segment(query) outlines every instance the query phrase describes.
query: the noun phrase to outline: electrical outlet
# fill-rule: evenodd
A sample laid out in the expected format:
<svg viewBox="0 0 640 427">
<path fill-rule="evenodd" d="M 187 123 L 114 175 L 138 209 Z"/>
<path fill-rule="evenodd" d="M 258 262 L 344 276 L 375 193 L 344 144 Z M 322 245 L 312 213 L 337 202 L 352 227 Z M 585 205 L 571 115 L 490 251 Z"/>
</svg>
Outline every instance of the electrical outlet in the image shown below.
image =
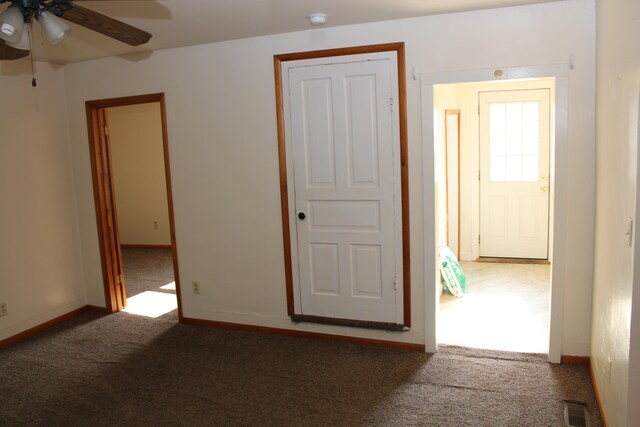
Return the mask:
<svg viewBox="0 0 640 427">
<path fill-rule="evenodd" d="M 192 285 L 193 294 L 200 294 L 200 285 L 198 281 L 194 281 L 193 280 Z"/>
<path fill-rule="evenodd" d="M 8 314 L 7 306 L 6 302 L 0 302 L 0 317 L 7 316 Z"/>
</svg>

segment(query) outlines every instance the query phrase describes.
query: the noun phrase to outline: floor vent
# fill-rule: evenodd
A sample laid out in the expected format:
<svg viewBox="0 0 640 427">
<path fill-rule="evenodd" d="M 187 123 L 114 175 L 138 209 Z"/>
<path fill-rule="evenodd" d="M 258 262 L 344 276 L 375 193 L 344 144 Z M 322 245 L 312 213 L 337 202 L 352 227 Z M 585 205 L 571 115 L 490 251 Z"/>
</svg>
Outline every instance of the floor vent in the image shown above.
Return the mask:
<svg viewBox="0 0 640 427">
<path fill-rule="evenodd" d="M 590 425 L 588 420 L 586 406 L 584 403 L 573 401 L 563 401 L 564 407 L 564 427 L 589 427 Z"/>
</svg>

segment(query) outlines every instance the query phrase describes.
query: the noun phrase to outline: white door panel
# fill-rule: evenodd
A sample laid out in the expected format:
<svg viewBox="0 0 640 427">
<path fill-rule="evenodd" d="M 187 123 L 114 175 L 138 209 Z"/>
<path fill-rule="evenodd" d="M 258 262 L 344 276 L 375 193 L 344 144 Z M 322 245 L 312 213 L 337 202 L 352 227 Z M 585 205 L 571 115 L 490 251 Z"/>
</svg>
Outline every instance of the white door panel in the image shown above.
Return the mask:
<svg viewBox="0 0 640 427">
<path fill-rule="evenodd" d="M 339 249 L 337 244 L 331 243 L 311 243 L 309 246 L 309 257 L 311 273 L 311 294 L 318 295 L 339 296 L 340 292 L 339 285 Z"/>
<path fill-rule="evenodd" d="M 380 232 L 380 203 L 377 201 L 309 201 L 308 205 L 309 219 L 309 229 L 312 231 L 352 231 L 356 230 L 374 232 Z"/>
<path fill-rule="evenodd" d="M 382 270 L 382 245 L 350 245 L 350 253 L 351 269 L 352 275 L 350 280 L 352 297 L 382 299 L 383 295 Z"/>
<path fill-rule="evenodd" d="M 303 82 L 303 115 L 304 123 L 302 123 L 304 135 L 302 139 L 305 149 L 300 151 L 305 155 L 307 186 L 311 188 L 318 187 L 324 188 L 335 186 L 335 162 L 333 132 L 332 90 L 331 79 L 321 79 Z"/>
<path fill-rule="evenodd" d="M 402 316 L 397 303 L 402 294 L 394 284 L 402 283 L 401 256 L 398 252 L 401 227 L 396 226 L 401 219 L 400 195 L 393 197 L 399 175 L 399 144 L 390 103 L 394 90 L 395 63 L 389 60 L 369 61 L 290 68 L 288 76 L 295 203 L 296 236 L 298 261 L 298 290 L 301 314 L 355 320 L 401 323 Z M 298 219 L 298 213 L 304 213 L 304 219 Z"/>
<path fill-rule="evenodd" d="M 517 258 L 548 259 L 549 197 L 549 166 L 550 110 L 548 89 L 513 91 L 481 92 L 479 100 L 480 116 L 480 256 Z"/>
</svg>

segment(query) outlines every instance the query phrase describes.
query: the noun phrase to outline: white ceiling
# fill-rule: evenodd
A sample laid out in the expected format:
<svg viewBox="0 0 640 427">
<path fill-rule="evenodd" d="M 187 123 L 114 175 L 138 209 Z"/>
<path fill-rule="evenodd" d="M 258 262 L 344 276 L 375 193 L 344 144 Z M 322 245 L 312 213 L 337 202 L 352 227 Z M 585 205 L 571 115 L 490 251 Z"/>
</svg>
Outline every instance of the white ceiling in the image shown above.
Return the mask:
<svg viewBox="0 0 640 427">
<path fill-rule="evenodd" d="M 96 58 L 242 38 L 311 29 L 306 16 L 312 12 L 323 12 L 329 14 L 326 27 L 471 10 L 549 2 L 558 0 L 192 0 L 124 1 L 82 1 L 81 5 L 143 29 L 153 34 L 151 41 L 144 46 L 132 47 L 73 24 L 71 34 L 58 45 L 51 45 L 42 38 L 36 23 L 34 34 L 34 59 L 62 64 Z"/>
</svg>

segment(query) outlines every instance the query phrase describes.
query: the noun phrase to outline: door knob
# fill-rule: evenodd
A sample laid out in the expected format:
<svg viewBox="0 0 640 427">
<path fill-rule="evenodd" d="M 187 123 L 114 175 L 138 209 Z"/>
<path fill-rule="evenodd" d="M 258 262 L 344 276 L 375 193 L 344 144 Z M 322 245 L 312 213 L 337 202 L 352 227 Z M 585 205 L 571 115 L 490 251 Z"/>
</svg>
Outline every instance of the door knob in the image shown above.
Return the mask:
<svg viewBox="0 0 640 427">
<path fill-rule="evenodd" d="M 298 214 L 298 218 L 301 220 L 303 220 L 307 217 L 306 216 L 304 212 L 299 212 Z"/>
</svg>

